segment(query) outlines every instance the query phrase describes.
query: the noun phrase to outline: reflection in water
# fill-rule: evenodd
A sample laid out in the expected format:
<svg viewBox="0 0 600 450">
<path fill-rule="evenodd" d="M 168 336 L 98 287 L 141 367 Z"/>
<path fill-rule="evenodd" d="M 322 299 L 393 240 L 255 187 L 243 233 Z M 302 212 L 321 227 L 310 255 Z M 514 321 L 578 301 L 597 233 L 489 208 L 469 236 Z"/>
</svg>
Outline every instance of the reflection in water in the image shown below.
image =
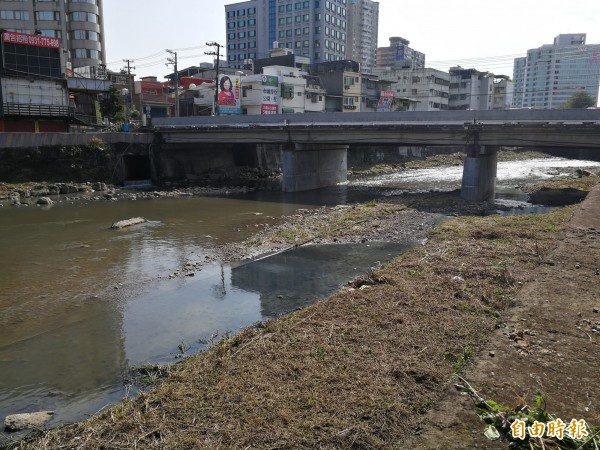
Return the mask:
<svg viewBox="0 0 600 450">
<path fill-rule="evenodd" d="M 190 262 L 203 261 L 218 244 L 242 240 L 255 231 L 256 225 L 273 223 L 274 219 L 304 207 L 341 204 L 371 198 L 384 190 L 380 186 L 386 182 L 381 180 L 365 187 L 354 184 L 300 194 L 259 193 L 237 198 L 193 198 L 114 202 L 96 201 L 57 205 L 49 210 L 36 207 L 0 208 L 0 410 L 0 420 L 7 414 L 51 409 L 57 412 L 53 422 L 78 420 L 123 396 L 122 374 L 128 366 L 149 362 L 173 362 L 182 341 L 193 353 L 205 349 L 207 340 L 217 333 L 236 332 L 242 327 L 305 305 L 336 290 L 349 279 L 366 272 L 378 261 L 386 261 L 403 250 L 402 246 L 379 244 L 302 248 L 255 262 L 234 267 L 223 265 L 205 266 L 193 276 L 165 280 L 168 274 Z M 445 183 L 443 170 L 436 170 L 429 182 L 418 180 L 418 171 L 412 172 L 412 190 L 429 189 Z M 141 226 L 110 231 L 111 223 L 132 217 L 145 217 L 149 221 Z M 585 162 L 579 161 L 575 164 L 582 168 Z"/>
<path fill-rule="evenodd" d="M 170 354 L 171 345 L 162 354 L 158 348 L 149 347 L 147 352 L 129 354 L 126 343 L 133 333 L 128 327 L 130 317 L 127 313 L 135 306 L 135 299 L 150 292 L 162 292 L 160 277 L 171 273 L 188 261 L 201 260 L 213 251 L 216 243 L 241 240 L 256 229 L 254 225 L 295 211 L 300 205 L 213 198 L 186 198 L 151 201 L 95 202 L 57 205 L 49 210 L 36 207 L 0 208 L 0 353 L 0 421 L 7 414 L 51 409 L 58 411 L 52 422 L 79 420 L 84 413 L 93 413 L 123 395 L 122 376 L 128 364 Z M 149 219 L 145 225 L 112 231 L 109 225 L 119 220 L 139 216 Z M 170 323 L 166 320 L 163 327 L 153 329 L 155 339 L 165 329 L 186 328 L 188 322 Z M 181 280 L 161 283 L 177 287 Z"/>
<path fill-rule="evenodd" d="M 328 245 L 310 246 L 286 252 L 232 269 L 232 283 L 235 288 L 260 293 L 261 313 L 263 317 L 279 316 L 296 308 L 305 306 L 316 299 L 324 297 L 336 291 L 347 281 L 367 272 L 379 262 L 386 262 L 415 244 L 411 243 L 404 244 L 380 242 L 371 242 L 367 244 Z"/>
<path fill-rule="evenodd" d="M 52 423 L 78 420 L 120 399 L 124 395 L 123 374 L 129 366 L 150 362 L 173 362 L 181 342 L 193 352 L 204 350 L 211 336 L 234 332 L 265 317 L 293 309 L 337 288 L 340 282 L 367 270 L 370 265 L 386 255 L 375 252 L 370 262 L 361 251 L 360 262 L 339 259 L 335 251 L 325 251 L 333 258 L 328 279 L 317 280 L 321 275 L 309 272 L 301 280 L 297 276 L 311 265 L 297 256 L 281 255 L 256 263 L 233 268 L 226 265 L 205 266 L 194 275 L 171 279 L 165 277 L 188 263 L 203 261 L 218 244 L 241 240 L 257 230 L 256 224 L 268 224 L 278 217 L 318 203 L 319 191 L 296 196 L 307 204 L 280 203 L 278 193 L 255 195 L 252 201 L 239 198 L 194 198 L 115 202 L 92 201 L 88 203 L 60 204 L 50 209 L 31 207 L 0 209 L 0 352 L 0 419 L 9 414 L 42 410 L 57 410 Z M 355 194 L 347 195 L 353 188 L 337 187 L 327 194 L 327 203 L 340 205 Z M 144 225 L 112 231 L 109 226 L 118 220 L 140 216 L 149 220 Z M 268 277 L 278 280 L 271 291 L 264 282 Z M 285 265 L 278 276 L 276 265 Z M 301 291 L 295 298 L 293 287 Z M 348 258 L 353 251 L 341 252 Z M 319 257 L 318 252 L 305 258 Z M 256 283 L 248 283 L 253 276 Z"/>
</svg>

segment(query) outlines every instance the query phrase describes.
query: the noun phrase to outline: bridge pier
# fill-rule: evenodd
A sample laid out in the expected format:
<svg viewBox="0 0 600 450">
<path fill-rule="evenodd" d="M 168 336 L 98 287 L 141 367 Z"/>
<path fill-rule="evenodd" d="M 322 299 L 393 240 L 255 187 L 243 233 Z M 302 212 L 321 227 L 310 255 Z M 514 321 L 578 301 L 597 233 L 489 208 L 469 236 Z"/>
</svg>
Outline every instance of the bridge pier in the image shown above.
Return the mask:
<svg viewBox="0 0 600 450">
<path fill-rule="evenodd" d="M 500 147 L 496 146 L 467 145 L 467 156 L 464 162 L 463 174 L 461 190 L 461 197 L 468 201 L 479 202 L 494 199 L 497 174 L 497 153 Z"/>
<path fill-rule="evenodd" d="M 292 144 L 283 149 L 283 172 L 282 191 L 287 192 L 296 192 L 310 190 L 334 185 L 340 182 L 347 181 L 347 153 L 348 145 L 332 144 Z"/>
</svg>

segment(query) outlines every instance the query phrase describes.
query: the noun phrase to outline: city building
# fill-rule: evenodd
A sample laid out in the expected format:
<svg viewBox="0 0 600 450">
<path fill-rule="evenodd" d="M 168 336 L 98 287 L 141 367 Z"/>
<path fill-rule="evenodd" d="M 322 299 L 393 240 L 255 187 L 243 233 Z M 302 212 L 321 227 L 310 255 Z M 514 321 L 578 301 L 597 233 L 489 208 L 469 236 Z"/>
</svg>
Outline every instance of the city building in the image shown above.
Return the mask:
<svg viewBox="0 0 600 450">
<path fill-rule="evenodd" d="M 371 0 L 348 0 L 347 9 L 347 34 L 346 57 L 347 59 L 359 62 L 362 73 L 371 73 L 371 71 L 376 64 L 378 33 L 379 11 L 379 3 Z"/>
<path fill-rule="evenodd" d="M 271 48 L 283 48 L 293 50 L 294 54 L 309 58 L 311 62 L 339 61 L 346 58 L 347 19 L 347 0 L 252 0 L 225 5 L 227 63 L 229 67 L 241 69 L 251 64 L 250 60 L 270 57 Z"/>
<path fill-rule="evenodd" d="M 529 108 L 550 109 L 559 108 L 569 100 L 575 93 L 584 92 L 597 99 L 600 80 L 600 44 L 586 45 L 586 33 L 577 34 L 561 34 L 554 38 L 554 43 L 543 45 L 538 48 L 527 50 L 527 56 L 515 59 L 513 68 L 514 90 L 513 107 L 518 108 Z"/>
<path fill-rule="evenodd" d="M 67 80 L 64 76 L 64 64 L 62 60 L 60 42 L 59 38 L 47 38 L 42 36 L 18 32 L 2 31 L 0 43 L 0 132 L 68 132 L 68 125 L 71 114 L 70 102 L 67 85 Z"/>
<path fill-rule="evenodd" d="M 373 72 L 381 78 L 391 82 L 390 90 L 392 91 L 397 102 L 401 102 L 401 106 L 400 110 L 423 111 L 436 111 L 449 109 L 449 93 L 450 75 L 445 72 L 430 68 L 411 69 L 411 68 L 376 67 Z"/>
<path fill-rule="evenodd" d="M 496 76 L 494 82 L 493 86 L 493 90 L 492 109 L 510 109 L 513 104 L 514 88 L 514 84 L 512 80 L 510 80 L 508 76 Z"/>
<path fill-rule="evenodd" d="M 377 48 L 376 67 L 387 67 L 401 69 L 421 69 L 425 68 L 425 54 L 417 51 L 408 46 L 411 42 L 401 37 L 390 37 L 390 46 Z"/>
<path fill-rule="evenodd" d="M 450 110 L 491 110 L 493 103 L 494 83 L 495 75 L 488 72 L 481 72 L 473 68 L 467 69 L 457 66 L 450 69 L 449 101 L 448 106 Z"/>
<path fill-rule="evenodd" d="M 60 38 L 64 61 L 67 70 L 84 66 L 105 67 L 105 62 L 102 5 L 103 0 L 64 0 L 59 1 L 23 0 L 15 1 L 0 0 L 0 29 L 7 31 L 51 38 Z"/>
<path fill-rule="evenodd" d="M 317 63 L 310 66 L 310 74 L 313 76 L 318 76 L 326 93 L 325 102 L 325 112 L 360 112 L 361 99 L 362 93 L 362 78 L 360 72 L 359 62 L 345 60 L 331 62 Z"/>
<path fill-rule="evenodd" d="M 274 65 L 263 67 L 261 73 L 246 75 L 239 73 L 235 75 L 240 77 L 241 94 L 240 103 L 240 113 L 246 115 L 277 114 L 292 114 L 310 112 L 323 112 L 325 105 L 325 91 L 321 88 L 319 78 L 307 75 L 298 68 Z M 193 104 L 193 108 L 182 108 L 182 115 L 211 115 L 213 111 L 215 94 L 215 80 L 197 78 L 197 83 L 190 83 L 182 96 L 182 104 L 186 105 L 189 101 Z"/>
</svg>

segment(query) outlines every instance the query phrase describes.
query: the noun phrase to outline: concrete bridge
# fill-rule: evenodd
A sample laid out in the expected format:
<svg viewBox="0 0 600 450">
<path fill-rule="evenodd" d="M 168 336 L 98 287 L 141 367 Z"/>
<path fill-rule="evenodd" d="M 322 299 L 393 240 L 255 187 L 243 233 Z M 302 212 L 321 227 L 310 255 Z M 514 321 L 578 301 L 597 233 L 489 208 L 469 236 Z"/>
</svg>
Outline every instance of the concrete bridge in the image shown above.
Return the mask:
<svg viewBox="0 0 600 450">
<path fill-rule="evenodd" d="M 514 110 L 372 113 L 340 113 L 250 116 L 195 117 L 154 119 L 153 124 L 163 150 L 167 151 L 183 146 L 234 144 L 280 148 L 283 155 L 283 190 L 292 192 L 328 186 L 346 180 L 347 164 L 347 149 L 349 144 L 412 146 L 463 146 L 467 154 L 464 167 L 461 194 L 466 200 L 481 201 L 494 197 L 496 178 L 497 152 L 500 146 L 562 148 L 577 150 L 587 149 L 600 151 L 600 110 Z"/>
</svg>

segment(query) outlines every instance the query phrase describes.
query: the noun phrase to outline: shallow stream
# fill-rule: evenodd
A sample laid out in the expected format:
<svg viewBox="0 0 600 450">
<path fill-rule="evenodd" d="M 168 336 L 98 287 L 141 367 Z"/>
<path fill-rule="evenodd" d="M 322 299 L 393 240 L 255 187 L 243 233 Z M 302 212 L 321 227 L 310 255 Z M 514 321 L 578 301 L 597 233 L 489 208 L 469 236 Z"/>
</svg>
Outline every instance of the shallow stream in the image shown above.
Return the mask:
<svg viewBox="0 0 600 450">
<path fill-rule="evenodd" d="M 293 214 L 298 209 L 351 203 L 404 192 L 459 189 L 462 167 L 418 170 L 382 176 L 308 193 L 288 194 L 263 192 L 234 197 L 210 198 L 193 197 L 111 202 L 102 200 L 72 201 L 64 198 L 52 208 L 3 206 L 0 211 L 0 420 L 8 414 L 45 410 L 56 410 L 52 424 L 79 420 L 121 399 L 127 390 L 124 382 L 131 367 L 147 363 L 175 362 L 182 357 L 206 349 L 210 342 L 261 320 L 283 314 L 335 292 L 353 278 L 400 254 L 416 242 L 318 246 L 304 247 L 250 263 L 224 264 L 213 262 L 176 277 L 170 277 L 177 269 L 209 259 L 218 244 L 240 241 L 283 215 Z M 600 163 L 552 158 L 498 164 L 498 202 L 514 207 L 514 212 L 543 211 L 544 205 L 530 206 L 516 187 L 523 182 L 573 175 L 576 168 L 598 169 Z M 110 229 L 111 223 L 133 217 L 146 217 L 149 221 L 143 225 L 119 230 Z"/>
</svg>

